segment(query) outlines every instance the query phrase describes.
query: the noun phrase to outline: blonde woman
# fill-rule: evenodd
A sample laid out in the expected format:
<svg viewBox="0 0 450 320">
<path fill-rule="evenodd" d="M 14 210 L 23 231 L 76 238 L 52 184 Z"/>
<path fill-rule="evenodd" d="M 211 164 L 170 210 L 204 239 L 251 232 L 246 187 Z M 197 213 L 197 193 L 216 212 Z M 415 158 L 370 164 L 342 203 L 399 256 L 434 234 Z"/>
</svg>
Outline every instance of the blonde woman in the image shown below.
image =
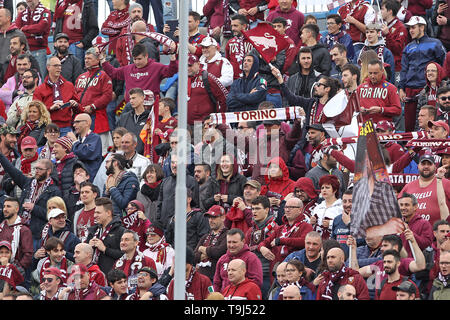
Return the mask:
<svg viewBox="0 0 450 320">
<path fill-rule="evenodd" d="M 51 121 L 50 114 L 45 106 L 41 101 L 33 100 L 27 104 L 21 115 L 21 122 L 22 124 L 19 128 L 20 134 L 17 142 L 19 150 L 23 138 L 27 136 L 31 136 L 36 139 L 38 147 L 44 146 L 46 142 L 45 133 L 45 128 Z"/>
<path fill-rule="evenodd" d="M 364 83 L 366 78 L 368 77 L 368 65 L 371 60 L 379 59 L 378 55 L 377 54 L 374 50 L 368 50 L 361 53 L 360 58 L 361 63 L 360 82 L 358 85 Z M 386 67 L 385 69 L 384 73 L 387 78 Z"/>
</svg>

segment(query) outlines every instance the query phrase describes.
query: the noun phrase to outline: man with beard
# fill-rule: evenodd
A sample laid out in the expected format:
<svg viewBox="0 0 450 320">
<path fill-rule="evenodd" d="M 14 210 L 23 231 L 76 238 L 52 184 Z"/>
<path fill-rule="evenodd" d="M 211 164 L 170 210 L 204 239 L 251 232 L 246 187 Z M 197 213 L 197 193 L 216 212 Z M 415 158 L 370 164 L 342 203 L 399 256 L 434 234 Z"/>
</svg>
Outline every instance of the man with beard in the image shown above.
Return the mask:
<svg viewBox="0 0 450 320">
<path fill-rule="evenodd" d="M 213 281 L 216 265 L 219 258 L 226 253 L 227 248 L 226 239 L 226 234 L 229 229 L 224 226 L 225 214 L 226 212 L 224 208 L 218 205 L 214 205 L 204 214 L 208 219 L 210 229 L 208 233 L 203 236 L 199 241 L 197 246 L 194 251 L 196 264 L 199 272 L 209 277 L 210 280 Z"/>
<path fill-rule="evenodd" d="M 7 126 L 0 127 L 0 153 L 5 156 L 10 163 L 13 163 L 16 159 L 20 157 L 19 153 L 17 150 L 17 138 L 20 133 L 13 127 Z M 5 171 L 1 165 L 0 167 L 0 182 L 2 181 L 5 174 Z"/>
<path fill-rule="evenodd" d="M 54 44 L 55 50 L 54 56 L 58 57 L 62 65 L 61 74 L 62 77 L 73 84 L 75 84 L 76 80 L 83 70 L 81 61 L 76 57 L 73 53 L 69 52 L 69 36 L 64 33 L 60 33 L 55 36 Z"/>
<path fill-rule="evenodd" d="M 31 232 L 29 228 L 18 214 L 20 209 L 20 204 L 17 198 L 11 198 L 7 197 L 4 202 L 3 207 L 3 215 L 5 220 L 0 224 L 0 241 L 6 240 L 11 243 L 14 242 L 14 250 L 11 250 L 12 255 L 10 261 L 24 269 L 28 268 L 31 265 L 33 253 L 33 245 Z"/>
<path fill-rule="evenodd" d="M 447 251 L 442 253 L 440 257 L 439 262 L 440 271 L 436 277 L 433 282 L 433 286 L 431 289 L 429 296 L 429 300 L 450 300 L 450 289 L 449 285 L 450 271 L 450 253 Z"/>
<path fill-rule="evenodd" d="M 447 122 L 447 124 L 450 124 L 450 116 L 449 118 L 450 110 L 450 87 L 446 86 L 446 87 L 439 88 L 436 95 L 437 97 L 437 102 L 438 102 L 436 106 L 438 107 L 437 114 L 437 118 L 438 120 L 442 120 Z"/>
<path fill-rule="evenodd" d="M 320 33 L 319 27 L 314 24 L 305 24 L 301 29 L 301 40 L 307 47 L 311 49 L 313 59 L 312 64 L 312 68 L 323 74 L 328 76 L 330 74 L 331 66 L 331 58 L 330 54 L 326 45 L 318 42 L 317 38 Z M 288 69 L 292 71 L 292 68 Z"/>
<path fill-rule="evenodd" d="M 16 97 L 24 92 L 25 88 L 23 86 L 23 73 L 31 68 L 31 60 L 29 54 L 22 54 L 17 57 L 16 68 L 17 66 L 17 72 L 7 80 L 5 84 L 0 88 L 0 99 L 4 102 L 6 110 L 4 111 L 8 112 L 10 106 Z"/>
<path fill-rule="evenodd" d="M 17 92 L 17 98 L 11 105 L 7 113 L 7 119 L 6 123 L 13 127 L 17 127 L 21 119 L 21 114 L 24 109 L 33 98 L 33 94 L 40 81 L 39 76 L 37 71 L 33 69 L 29 69 L 24 71 L 22 75 L 22 85 L 24 89 L 23 91 Z"/>
<path fill-rule="evenodd" d="M 230 62 L 233 67 L 233 81 L 243 76 L 242 64 L 245 56 L 250 52 L 253 47 L 251 43 L 243 36 L 242 31 L 246 31 L 248 27 L 248 19 L 244 15 L 236 14 L 231 17 L 231 29 L 234 37 L 230 39 L 227 43 L 225 47 L 225 56 Z"/>
<path fill-rule="evenodd" d="M 340 286 L 347 284 L 352 284 L 356 290 L 356 298 L 359 300 L 369 300 L 369 292 L 365 280 L 358 272 L 351 268 L 345 266 L 345 256 L 344 251 L 340 248 L 332 248 L 327 252 L 326 261 L 327 271 L 324 271 L 320 276 L 321 280 L 317 289 L 317 300 L 337 300 L 337 292 Z"/>
<path fill-rule="evenodd" d="M 138 285 L 138 280 L 137 275 L 141 268 L 146 267 L 156 270 L 156 265 L 153 259 L 145 255 L 138 250 L 139 238 L 138 234 L 135 232 L 130 230 L 126 230 L 122 235 L 120 242 L 120 249 L 123 254 L 114 264 L 113 268 L 123 270 L 127 276 L 128 287 L 135 289 Z"/>
<path fill-rule="evenodd" d="M 101 300 L 107 295 L 105 291 L 103 291 L 97 283 L 90 281 L 89 272 L 85 265 L 77 264 L 72 266 L 70 277 L 68 279 L 68 287 L 64 288 L 60 293 L 58 297 L 59 300 Z"/>
<path fill-rule="evenodd" d="M 212 205 L 212 199 L 214 195 L 213 183 L 213 179 L 211 176 L 211 168 L 208 164 L 204 163 L 205 164 L 199 164 L 195 165 L 194 172 L 194 177 L 197 182 L 199 186 L 199 190 L 200 204 L 199 206 L 202 211 L 208 211 Z"/>
<path fill-rule="evenodd" d="M 418 213 L 417 215 L 418 202 L 415 196 L 404 191 L 399 197 L 398 202 L 400 209 L 402 219 L 406 225 L 413 233 L 418 245 L 422 251 L 431 245 L 433 241 L 433 237 L 432 227 L 428 221 L 423 219 Z M 407 243 L 405 236 L 402 233 L 401 237 L 403 242 L 403 245 L 407 252 L 409 257 L 413 257 L 410 246 Z"/>
<path fill-rule="evenodd" d="M 34 248 L 37 249 L 41 238 L 41 232 L 44 226 L 47 222 L 47 200 L 55 196 L 61 196 L 61 191 L 53 180 L 50 175 L 54 164 L 49 159 L 39 159 L 36 165 L 34 177 L 26 177 L 21 171 L 14 167 L 4 155 L 0 154 L 0 163 L 8 174 L 10 175 L 15 184 L 22 190 L 20 198 L 21 210 L 21 217 L 22 221 L 29 224 L 33 236 Z"/>
<path fill-rule="evenodd" d="M 135 43 L 133 39 L 134 35 L 133 37 L 124 37 L 117 39 L 116 46 L 116 57 L 121 67 L 132 63 L 132 57 L 131 53 Z M 143 19 L 143 7 L 138 3 L 131 3 L 129 9 L 130 23 L 123 27 L 120 35 L 126 34 L 132 32 L 131 28 L 133 24 L 137 21 L 143 21 L 146 29 L 144 32 L 153 32 L 155 31 L 154 27 L 150 24 L 145 24 L 145 21 Z"/>
<path fill-rule="evenodd" d="M 434 157 L 428 153 L 420 157 L 418 166 L 419 174 L 419 178 L 405 185 L 399 194 L 406 192 L 415 196 L 418 201 L 418 206 L 417 213 L 420 215 L 432 225 L 438 220 L 441 220 L 441 211 L 439 205 L 439 198 L 442 198 L 442 202 L 446 202 L 447 208 L 450 208 L 450 181 L 444 178 L 439 179 L 436 175 L 436 166 Z"/>
<path fill-rule="evenodd" d="M 384 271 L 387 276 L 387 279 L 383 280 L 380 285 L 380 289 L 376 290 L 376 300 L 396 300 L 396 291 L 392 288 L 398 286 L 409 278 L 402 276 L 399 271 L 401 257 L 399 252 L 395 250 L 388 250 L 383 253 L 383 263 Z M 416 296 L 419 297 L 419 292 L 416 286 Z"/>
<path fill-rule="evenodd" d="M 349 94 L 353 93 L 357 88 L 360 80 L 360 71 L 358 67 L 354 65 L 350 64 L 345 64 L 342 69 L 341 80 L 344 87 L 344 89 L 346 89 Z"/>
</svg>

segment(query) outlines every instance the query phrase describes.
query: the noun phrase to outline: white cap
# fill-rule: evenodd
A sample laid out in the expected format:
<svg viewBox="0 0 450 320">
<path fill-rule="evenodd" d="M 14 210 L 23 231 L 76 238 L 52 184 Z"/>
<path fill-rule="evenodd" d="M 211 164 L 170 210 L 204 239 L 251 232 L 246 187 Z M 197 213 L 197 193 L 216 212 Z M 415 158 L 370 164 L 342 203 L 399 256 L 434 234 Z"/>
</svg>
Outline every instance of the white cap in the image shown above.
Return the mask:
<svg viewBox="0 0 450 320">
<path fill-rule="evenodd" d="M 67 214 L 64 211 L 58 208 L 55 208 L 51 210 L 47 215 L 48 220 L 51 220 L 49 219 L 57 217 L 62 214 Z"/>
<path fill-rule="evenodd" d="M 208 36 L 204 38 L 200 44 L 200 46 L 208 47 L 212 45 L 216 46 L 216 47 L 218 46 L 217 41 L 213 38 Z"/>
<path fill-rule="evenodd" d="M 423 17 L 419 16 L 412 16 L 408 22 L 409 23 L 406 23 L 407 26 L 411 26 L 415 25 L 420 24 L 426 25 L 427 24 L 426 20 Z"/>
</svg>

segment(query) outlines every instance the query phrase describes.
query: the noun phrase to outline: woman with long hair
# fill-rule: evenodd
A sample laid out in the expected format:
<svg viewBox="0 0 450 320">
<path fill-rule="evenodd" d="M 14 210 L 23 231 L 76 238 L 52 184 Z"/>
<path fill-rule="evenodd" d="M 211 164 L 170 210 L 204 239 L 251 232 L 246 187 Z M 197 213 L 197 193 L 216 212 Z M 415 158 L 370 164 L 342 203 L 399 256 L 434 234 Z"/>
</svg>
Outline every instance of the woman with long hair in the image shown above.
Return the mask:
<svg viewBox="0 0 450 320">
<path fill-rule="evenodd" d="M 153 222 L 156 218 L 157 202 L 160 190 L 160 184 L 164 177 L 164 173 L 161 165 L 157 164 L 150 164 L 143 173 L 142 178 L 141 186 L 136 198 L 138 200 L 144 205 L 145 209 L 144 213 L 149 220 Z"/>
<path fill-rule="evenodd" d="M 21 115 L 21 120 L 23 124 L 19 128 L 20 134 L 17 140 L 17 144 L 19 149 L 22 141 L 26 136 L 32 136 L 36 140 L 38 147 L 44 146 L 46 142 L 45 133 L 45 127 L 51 123 L 51 119 L 50 114 L 46 107 L 42 102 L 37 100 L 33 100 L 25 107 Z"/>
</svg>

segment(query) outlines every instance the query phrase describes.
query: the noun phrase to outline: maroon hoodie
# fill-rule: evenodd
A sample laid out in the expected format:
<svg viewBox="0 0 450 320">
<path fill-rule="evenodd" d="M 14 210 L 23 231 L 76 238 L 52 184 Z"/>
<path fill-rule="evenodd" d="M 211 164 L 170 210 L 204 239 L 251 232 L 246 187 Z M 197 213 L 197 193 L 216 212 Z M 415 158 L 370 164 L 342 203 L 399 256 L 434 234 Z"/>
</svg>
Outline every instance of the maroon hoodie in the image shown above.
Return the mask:
<svg viewBox="0 0 450 320">
<path fill-rule="evenodd" d="M 21 229 L 20 230 L 19 244 L 15 256 L 14 263 L 19 266 L 25 269 L 31 265 L 33 254 L 33 243 L 31 230 L 28 226 L 21 222 L 15 224 L 9 225 L 5 219 L 0 225 L 0 239 L 9 241 L 11 243 L 13 239 L 13 234 L 16 227 Z"/>
<path fill-rule="evenodd" d="M 429 62 L 426 67 L 424 72 L 425 74 L 426 84 L 425 91 L 427 103 L 425 104 L 429 105 L 436 106 L 437 98 L 436 96 L 438 88 L 439 88 L 441 83 L 443 79 L 446 75 L 445 74 L 444 68 L 441 67 L 438 63 L 434 62 Z M 437 73 L 436 86 L 433 87 L 427 77 L 426 69 L 427 69 L 430 64 L 434 64 L 436 67 L 438 72 Z"/>
</svg>

